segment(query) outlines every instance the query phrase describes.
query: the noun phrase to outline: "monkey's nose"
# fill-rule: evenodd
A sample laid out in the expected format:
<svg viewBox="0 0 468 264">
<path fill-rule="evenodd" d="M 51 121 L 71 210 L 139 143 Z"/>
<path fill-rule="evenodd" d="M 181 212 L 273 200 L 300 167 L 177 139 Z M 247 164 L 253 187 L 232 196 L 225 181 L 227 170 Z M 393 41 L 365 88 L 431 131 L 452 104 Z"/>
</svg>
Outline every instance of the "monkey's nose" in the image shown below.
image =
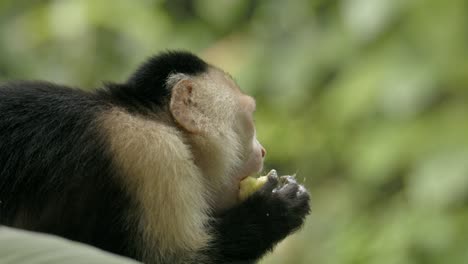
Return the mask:
<svg viewBox="0 0 468 264">
<path fill-rule="evenodd" d="M 262 158 L 264 158 L 266 154 L 266 150 L 262 147 L 261 148 L 261 152 Z"/>
</svg>

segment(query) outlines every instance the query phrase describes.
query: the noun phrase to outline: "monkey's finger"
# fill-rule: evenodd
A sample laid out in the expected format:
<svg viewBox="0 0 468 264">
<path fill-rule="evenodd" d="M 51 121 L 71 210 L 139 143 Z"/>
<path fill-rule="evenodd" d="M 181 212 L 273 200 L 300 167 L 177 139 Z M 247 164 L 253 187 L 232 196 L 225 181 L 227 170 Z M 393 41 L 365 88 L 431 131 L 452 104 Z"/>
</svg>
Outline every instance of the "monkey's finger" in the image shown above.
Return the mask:
<svg viewBox="0 0 468 264">
<path fill-rule="evenodd" d="M 277 171 L 274 169 L 273 169 L 266 175 L 269 176 L 278 177 Z"/>
<path fill-rule="evenodd" d="M 280 185 L 284 185 L 292 183 L 297 183 L 296 178 L 294 176 L 286 175 L 285 176 L 281 176 L 280 179 Z"/>
<path fill-rule="evenodd" d="M 287 183 L 281 187 L 280 187 L 278 191 L 280 194 L 281 195 L 290 199 L 295 198 L 296 198 L 298 190 L 299 190 L 299 186 L 297 183 L 293 182 L 288 182 L 290 183 Z"/>
<path fill-rule="evenodd" d="M 268 193 L 272 192 L 278 185 L 278 177 L 275 175 L 269 175 L 267 179 L 267 181 L 264 186 L 260 189 L 261 192 Z"/>
<path fill-rule="evenodd" d="M 296 197 L 293 202 L 293 207 L 295 212 L 299 215 L 305 216 L 306 215 L 310 213 L 311 209 L 310 200 L 310 196 L 306 189 L 301 185 L 299 185 L 299 187 L 296 193 Z"/>
</svg>

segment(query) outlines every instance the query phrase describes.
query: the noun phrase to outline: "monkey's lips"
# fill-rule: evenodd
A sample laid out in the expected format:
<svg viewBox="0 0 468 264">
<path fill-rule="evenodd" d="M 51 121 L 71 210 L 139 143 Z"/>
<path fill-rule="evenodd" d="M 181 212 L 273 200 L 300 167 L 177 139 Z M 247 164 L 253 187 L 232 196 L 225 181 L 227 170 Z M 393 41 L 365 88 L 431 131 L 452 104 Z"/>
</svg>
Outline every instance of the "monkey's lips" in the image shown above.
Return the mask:
<svg viewBox="0 0 468 264">
<path fill-rule="evenodd" d="M 250 176 L 252 176 L 248 174 L 246 175 L 241 177 L 240 180 L 241 181 L 245 179 Z"/>
</svg>

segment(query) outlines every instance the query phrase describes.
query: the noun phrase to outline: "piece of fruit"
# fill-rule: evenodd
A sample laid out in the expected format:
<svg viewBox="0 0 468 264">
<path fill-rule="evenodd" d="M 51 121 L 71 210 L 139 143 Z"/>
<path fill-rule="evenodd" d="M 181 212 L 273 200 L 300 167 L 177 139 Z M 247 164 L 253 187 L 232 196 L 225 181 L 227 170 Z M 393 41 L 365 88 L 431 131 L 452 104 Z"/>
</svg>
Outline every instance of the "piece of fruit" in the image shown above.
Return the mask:
<svg viewBox="0 0 468 264">
<path fill-rule="evenodd" d="M 267 181 L 269 176 L 271 175 L 277 177 L 277 175 L 276 170 L 271 170 L 267 175 L 259 177 L 259 178 L 250 177 L 250 176 L 241 181 L 239 185 L 240 188 L 239 193 L 239 201 L 243 201 L 253 194 L 256 191 L 262 187 Z"/>
</svg>

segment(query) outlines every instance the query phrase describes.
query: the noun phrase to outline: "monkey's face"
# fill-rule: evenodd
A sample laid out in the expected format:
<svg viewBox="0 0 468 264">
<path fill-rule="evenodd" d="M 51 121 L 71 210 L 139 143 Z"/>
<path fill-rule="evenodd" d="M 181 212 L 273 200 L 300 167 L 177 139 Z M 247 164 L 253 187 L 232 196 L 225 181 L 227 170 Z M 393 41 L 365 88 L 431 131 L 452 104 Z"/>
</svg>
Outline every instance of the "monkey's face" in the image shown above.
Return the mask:
<svg viewBox="0 0 468 264">
<path fill-rule="evenodd" d="M 173 84 L 170 106 L 171 113 L 176 121 L 187 133 L 194 156 L 194 161 L 206 178 L 208 183 L 212 190 L 211 199 L 216 201 L 215 208 L 220 209 L 228 208 L 236 203 L 240 181 L 246 177 L 262 170 L 264 157 L 266 152 L 257 139 L 253 116 L 255 109 L 255 102 L 253 98 L 244 94 L 230 77 L 221 70 L 211 67 L 208 72 L 196 77 L 188 77 L 181 75 L 173 77 Z"/>
<path fill-rule="evenodd" d="M 243 160 L 239 165 L 240 167 L 235 175 L 237 180 L 241 180 L 262 170 L 263 166 L 263 160 L 266 154 L 266 151 L 256 137 L 256 131 L 253 116 L 255 109 L 255 101 L 251 97 L 241 94 L 239 96 L 239 107 L 238 109 L 239 113 L 237 119 L 232 123 L 234 131 L 238 134 L 242 146 L 241 149 Z"/>
</svg>

